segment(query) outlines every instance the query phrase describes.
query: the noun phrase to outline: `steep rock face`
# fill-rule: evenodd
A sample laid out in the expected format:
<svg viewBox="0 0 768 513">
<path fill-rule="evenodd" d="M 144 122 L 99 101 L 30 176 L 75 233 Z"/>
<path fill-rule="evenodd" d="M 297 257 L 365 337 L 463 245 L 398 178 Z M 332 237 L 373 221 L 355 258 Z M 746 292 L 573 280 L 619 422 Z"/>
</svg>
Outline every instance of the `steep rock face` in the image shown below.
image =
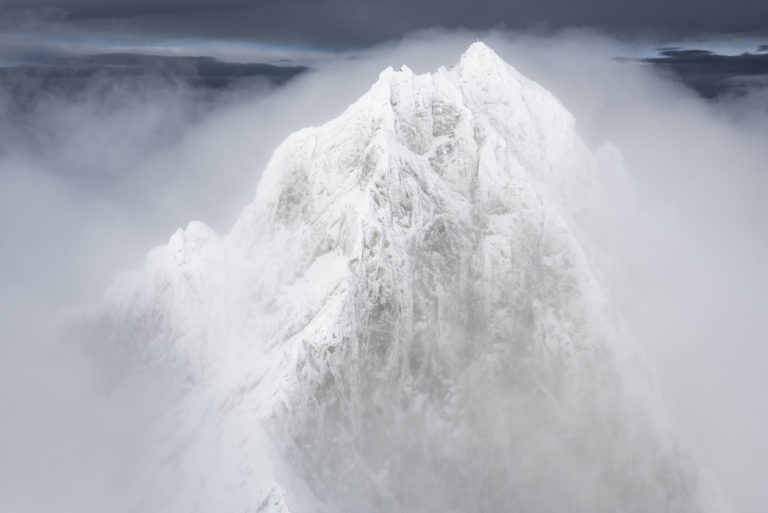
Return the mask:
<svg viewBox="0 0 768 513">
<path fill-rule="evenodd" d="M 474 43 L 453 68 L 417 76 L 407 69 L 384 71 L 370 91 L 332 122 L 294 133 L 275 151 L 252 202 L 223 239 L 196 222 L 150 254 L 147 268 L 117 281 L 102 304 L 91 309 L 83 322 L 84 337 L 113 364 L 118 388 L 151 366 L 169 368 L 187 385 L 155 431 L 158 440 L 174 440 L 162 465 L 185 492 L 166 497 L 168 508 L 183 511 L 404 511 L 585 511 L 715 511 L 714 498 L 661 418 L 640 357 L 612 312 L 580 221 L 603 194 L 600 165 L 576 135 L 573 118 L 548 92 L 519 74 L 482 43 Z"/>
</svg>

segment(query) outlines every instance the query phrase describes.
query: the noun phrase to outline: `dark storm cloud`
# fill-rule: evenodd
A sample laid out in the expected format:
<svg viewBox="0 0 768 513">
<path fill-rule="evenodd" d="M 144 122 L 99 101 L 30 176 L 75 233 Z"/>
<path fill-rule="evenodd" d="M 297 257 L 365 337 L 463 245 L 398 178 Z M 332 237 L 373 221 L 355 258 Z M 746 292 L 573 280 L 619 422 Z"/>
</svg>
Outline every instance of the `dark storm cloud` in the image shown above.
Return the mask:
<svg viewBox="0 0 768 513">
<path fill-rule="evenodd" d="M 645 59 L 645 62 L 667 69 L 678 75 L 683 82 L 706 98 L 715 98 L 725 93 L 742 94 L 755 87 L 768 86 L 768 53 L 745 53 L 738 55 L 721 55 L 710 51 L 697 49 L 663 48 L 659 57 Z"/>
<path fill-rule="evenodd" d="M 37 58 L 36 62 L 0 68 L 0 84 L 7 85 L 18 79 L 36 79 L 42 82 L 56 83 L 69 82 L 75 84 L 88 81 L 98 76 L 113 78 L 126 78 L 156 75 L 185 80 L 196 86 L 211 88 L 226 87 L 236 80 L 252 78 L 264 79 L 276 85 L 281 84 L 308 68 L 301 66 L 281 66 L 263 63 L 237 63 L 223 62 L 211 57 L 166 56 L 122 53 L 97 54 L 99 55 L 49 56 L 44 55 Z"/>
<path fill-rule="evenodd" d="M 117 53 L 112 54 L 61 56 L 46 55 L 38 56 L 28 63 L 0 68 L 0 94 L 4 100 L 0 106 L 0 117 L 22 122 L 48 98 L 76 98 L 85 91 L 101 91 L 102 95 L 119 88 L 128 89 L 175 85 L 195 91 L 200 95 L 237 88 L 252 88 L 280 86 L 309 68 L 301 66 L 283 66 L 261 63 L 237 63 L 223 62 L 210 57 L 167 56 Z M 14 144 L 13 140 L 4 140 L 0 145 L 0 153 L 7 144 Z"/>
<path fill-rule="evenodd" d="M 38 13 L 41 17 L 92 29 L 98 27 L 129 32 L 179 37 L 243 38 L 305 43 L 333 47 L 363 45 L 398 36 L 416 28 L 438 26 L 483 29 L 495 26 L 521 28 L 534 26 L 556 28 L 565 26 L 586 25 L 622 33 L 647 31 L 674 34 L 710 32 L 747 32 L 764 31 L 768 12 L 768 3 L 763 0 L 736 0 L 726 3 L 715 0 L 651 0 L 644 2 L 629 0 L 585 0 L 578 2 L 567 0 L 478 0 L 471 2 L 464 0 L 393 0 L 386 2 L 367 0 L 133 0 L 6 0 L 2 5 L 7 19 L 31 19 Z"/>
</svg>

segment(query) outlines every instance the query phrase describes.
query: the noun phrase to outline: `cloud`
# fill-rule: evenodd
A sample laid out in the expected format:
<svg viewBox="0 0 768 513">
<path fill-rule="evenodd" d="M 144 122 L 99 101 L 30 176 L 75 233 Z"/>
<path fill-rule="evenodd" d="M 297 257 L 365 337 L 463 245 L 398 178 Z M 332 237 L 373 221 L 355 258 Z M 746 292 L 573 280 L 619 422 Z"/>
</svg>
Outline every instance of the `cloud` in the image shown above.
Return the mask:
<svg viewBox="0 0 768 513">
<path fill-rule="evenodd" d="M 762 142 L 768 135 L 764 91 L 711 103 L 700 101 L 682 86 L 638 64 L 609 62 L 603 59 L 616 42 L 568 34 L 549 40 L 513 38 L 506 55 L 523 72 L 545 84 L 575 115 L 582 134 L 594 143 L 608 139 L 620 148 L 636 188 L 637 205 L 626 209 L 618 231 L 606 238 L 629 275 L 620 290 L 631 291 L 627 300 L 635 314 L 628 313 L 658 370 L 664 395 L 703 460 L 710 464 L 740 511 L 758 511 L 765 500 L 759 485 L 759 460 L 766 457 L 768 446 L 757 433 L 765 429 L 768 412 L 754 393 L 768 386 L 758 361 L 766 356 L 761 342 L 767 335 L 760 319 L 766 304 L 767 275 L 759 263 L 768 248 L 768 236 L 763 228 L 768 212 L 761 198 L 768 182 L 764 169 L 768 154 Z M 753 108 L 762 101 L 762 109 Z"/>
<path fill-rule="evenodd" d="M 49 22 L 61 28 L 65 24 L 74 32 L 116 37 L 129 35 L 159 38 L 201 38 L 240 39 L 305 44 L 316 47 L 348 48 L 366 46 L 397 37 L 414 30 L 430 27 L 460 28 L 486 30 L 496 27 L 523 29 L 546 27 L 555 30 L 571 26 L 591 27 L 619 34 L 653 33 L 671 35 L 711 33 L 764 33 L 768 6 L 760 0 L 735 0 L 726 7 L 713 0 L 680 0 L 672 3 L 659 0 L 642 2 L 607 0 L 586 0 L 577 4 L 563 0 L 543 0 L 535 2 L 509 2 L 501 0 L 480 0 L 471 4 L 463 0 L 413 2 L 400 0 L 383 3 L 372 0 L 287 0 L 283 1 L 203 0 L 130 1 L 122 0 L 6 0 L 2 6 L 9 20 L 19 22 L 32 19 Z"/>
<path fill-rule="evenodd" d="M 41 93 L 24 113 L 13 112 L 7 93 L 2 100 L 0 131 L 7 136 L 0 150 L 0 240 L 5 240 L 0 258 L 0 321 L 3 331 L 0 407 L 13 414 L 0 430 L 5 457 L 0 466 L 0 493 L 14 511 L 103 510 L 104 503 L 128 504 L 133 492 L 124 485 L 131 479 L 93 483 L 138 464 L 122 449 L 142 428 L 141 415 L 152 415 L 139 398 L 107 398 L 88 381 L 90 361 L 56 341 L 54 319 L 61 306 L 95 299 L 118 270 L 141 266 L 145 252 L 192 219 L 201 219 L 223 233 L 249 200 L 272 149 L 291 131 L 331 119 L 368 88 L 383 67 L 404 64 L 421 73 L 455 61 L 468 43 L 480 36 L 521 72 L 548 88 L 574 113 L 580 133 L 595 150 L 609 140 L 620 149 L 635 187 L 635 202 L 615 207 L 615 221 L 594 234 L 625 270 L 614 277 L 616 299 L 658 370 L 662 390 L 675 417 L 741 511 L 758 512 L 766 501 L 761 472 L 768 452 L 764 439 L 768 417 L 761 394 L 768 386 L 764 371 L 766 330 L 763 319 L 768 281 L 763 260 L 768 248 L 765 163 L 768 159 L 768 116 L 750 107 L 754 95 L 706 103 L 689 89 L 640 62 L 615 60 L 616 54 L 632 53 L 634 46 L 590 31 L 566 31 L 547 37 L 521 33 L 430 30 L 374 47 L 352 60 L 342 55 L 276 89 L 269 86 L 224 89 L 213 95 L 167 77 L 150 74 L 137 83 L 96 76 L 75 94 Z M 50 483 L 47 494 L 37 494 L 41 482 Z"/>
<path fill-rule="evenodd" d="M 727 93 L 732 94 L 744 94 L 757 87 L 762 87 L 768 79 L 768 54 L 743 53 L 738 55 L 722 55 L 706 50 L 673 48 L 662 50 L 660 57 L 648 58 L 644 61 L 666 68 L 679 75 L 684 83 L 697 90 L 705 97 L 713 98 Z"/>
</svg>

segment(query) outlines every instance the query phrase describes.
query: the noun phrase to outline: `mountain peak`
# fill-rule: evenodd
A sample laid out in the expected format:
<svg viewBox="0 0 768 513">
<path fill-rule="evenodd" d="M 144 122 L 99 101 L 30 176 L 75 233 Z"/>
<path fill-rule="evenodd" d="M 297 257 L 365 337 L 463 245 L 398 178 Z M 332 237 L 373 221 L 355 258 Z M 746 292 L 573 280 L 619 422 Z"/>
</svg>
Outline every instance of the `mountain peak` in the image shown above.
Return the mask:
<svg viewBox="0 0 768 513">
<path fill-rule="evenodd" d="M 174 511 L 220 511 L 221 507 L 186 508 L 186 500 L 219 505 L 225 497 L 240 510 L 257 509 L 263 513 L 316 513 L 325 504 L 340 504 L 334 511 L 476 511 L 554 511 L 567 504 L 575 511 L 606 512 L 626 509 L 627 497 L 633 500 L 631 511 L 707 512 L 717 510 L 704 501 L 696 467 L 678 458 L 674 437 L 657 425 L 653 401 L 634 345 L 609 311 L 610 300 L 579 217 L 593 205 L 605 204 L 598 162 L 577 135 L 571 115 L 548 91 L 518 73 L 479 40 L 468 47 L 455 68 L 417 75 L 406 67 L 385 69 L 370 91 L 333 121 L 296 132 L 277 148 L 259 183 L 257 195 L 228 235 L 221 237 L 197 222 L 155 252 L 147 269 L 117 289 L 84 320 L 83 331 L 107 346 L 105 355 L 132 355 L 123 374 L 129 378 L 166 365 L 180 383 L 193 383 L 168 426 L 194 426 L 180 450 L 151 451 L 159 469 L 183 483 Z M 211 486 L 199 487 L 198 461 L 225 462 Z"/>
<path fill-rule="evenodd" d="M 521 78 L 511 65 L 503 59 L 489 46 L 479 40 L 469 45 L 462 55 L 454 68 L 463 76 L 465 75 L 468 82 L 476 81 L 478 83 L 492 82 L 509 85 L 510 71 L 512 80 L 519 82 Z M 397 69 L 389 66 L 380 72 L 377 83 L 392 83 L 393 79 L 398 82 L 409 82 L 410 78 L 416 75 L 407 65 L 403 64 Z"/>
<path fill-rule="evenodd" d="M 469 45 L 469 46 L 462 55 L 461 60 L 462 61 L 492 60 L 490 59 L 498 60 L 502 60 L 495 51 L 483 42 L 478 40 Z"/>
<path fill-rule="evenodd" d="M 459 62 L 459 67 L 465 70 L 479 69 L 491 75 L 496 75 L 504 73 L 513 67 L 500 57 L 491 47 L 480 41 L 476 41 L 469 46 L 462 55 Z"/>
</svg>

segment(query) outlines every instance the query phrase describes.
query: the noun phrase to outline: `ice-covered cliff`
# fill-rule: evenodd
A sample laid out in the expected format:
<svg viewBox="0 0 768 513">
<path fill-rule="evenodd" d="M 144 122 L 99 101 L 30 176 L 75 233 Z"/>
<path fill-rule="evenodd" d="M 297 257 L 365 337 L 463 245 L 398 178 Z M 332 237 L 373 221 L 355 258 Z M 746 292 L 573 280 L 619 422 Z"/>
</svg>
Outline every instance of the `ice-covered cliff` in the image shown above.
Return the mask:
<svg viewBox="0 0 768 513">
<path fill-rule="evenodd" d="M 641 357 L 614 313 L 582 221 L 608 192 L 603 185 L 605 169 L 578 138 L 572 117 L 552 95 L 514 70 L 483 43 L 474 43 L 454 67 L 418 76 L 406 68 L 384 70 L 372 88 L 334 121 L 294 133 L 275 151 L 251 204 L 246 207 L 230 233 L 222 238 L 197 221 L 173 235 L 168 245 L 151 251 L 145 269 L 120 276 L 101 303 L 84 312 L 79 330 L 118 395 L 148 375 L 159 374 L 172 392 L 140 444 L 152 448 L 152 465 L 143 476 L 167 512 L 355 512 L 701 512 L 717 510 L 717 498 L 664 421 Z"/>
</svg>

